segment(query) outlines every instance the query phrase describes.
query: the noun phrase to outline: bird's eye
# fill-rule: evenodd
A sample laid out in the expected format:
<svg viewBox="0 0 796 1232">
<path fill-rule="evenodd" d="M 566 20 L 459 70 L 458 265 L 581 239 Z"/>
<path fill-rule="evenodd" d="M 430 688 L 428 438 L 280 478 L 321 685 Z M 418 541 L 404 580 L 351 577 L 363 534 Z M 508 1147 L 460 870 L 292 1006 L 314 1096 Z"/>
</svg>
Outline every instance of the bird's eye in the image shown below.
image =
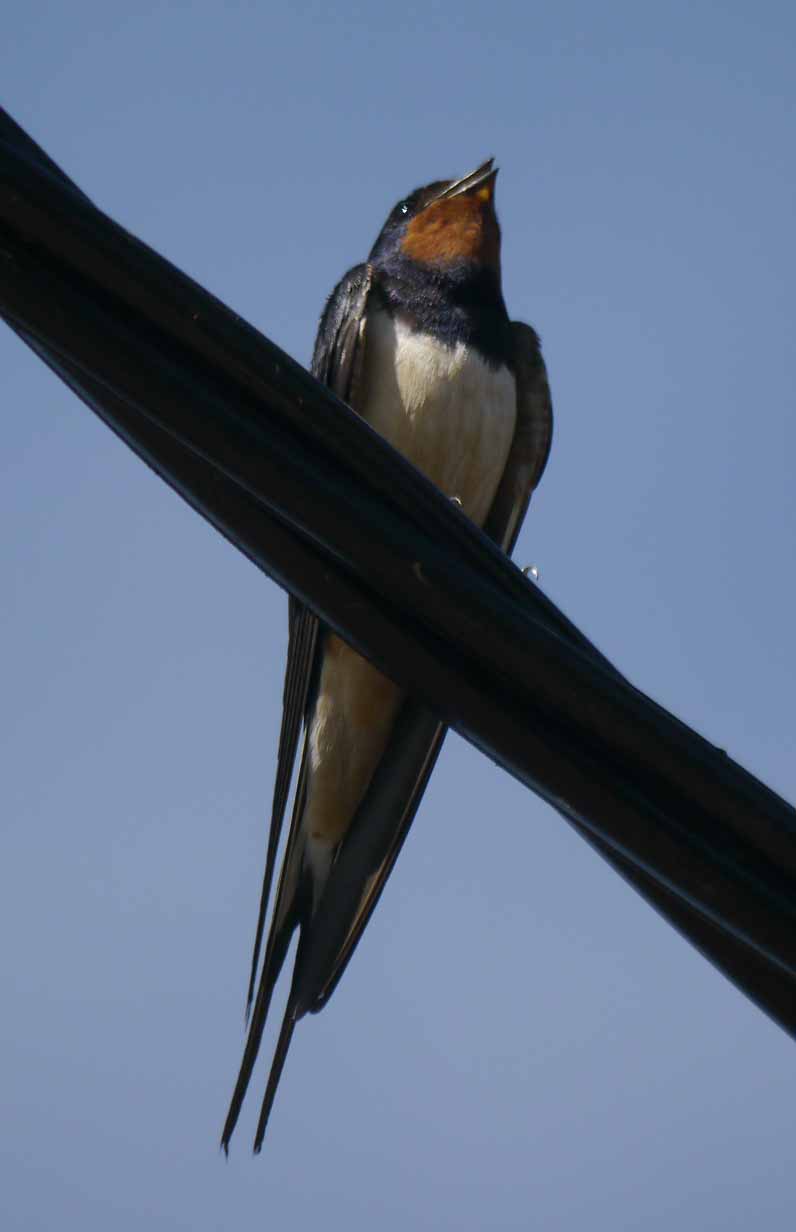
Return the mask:
<svg viewBox="0 0 796 1232">
<path fill-rule="evenodd" d="M 400 210 L 401 214 L 406 215 L 409 211 L 409 206 L 407 202 L 402 202 L 400 206 Z"/>
</svg>

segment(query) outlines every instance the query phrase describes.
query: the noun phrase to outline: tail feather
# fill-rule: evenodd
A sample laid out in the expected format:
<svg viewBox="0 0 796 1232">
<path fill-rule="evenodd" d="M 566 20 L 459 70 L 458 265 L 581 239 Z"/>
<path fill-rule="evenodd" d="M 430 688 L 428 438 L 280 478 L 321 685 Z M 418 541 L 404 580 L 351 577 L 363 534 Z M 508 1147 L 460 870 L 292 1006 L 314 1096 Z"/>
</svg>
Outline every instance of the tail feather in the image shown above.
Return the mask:
<svg viewBox="0 0 796 1232">
<path fill-rule="evenodd" d="M 271 923 L 257 995 L 254 1005 L 244 1052 L 221 1138 L 221 1146 L 228 1153 L 229 1142 L 236 1125 L 259 1051 L 274 989 L 283 966 L 293 933 L 298 926 L 303 928 L 308 920 L 312 898 L 299 841 L 299 820 L 303 804 L 303 791 L 306 774 L 306 763 L 301 770 L 298 791 L 287 849 L 278 888 L 274 916 Z"/>
<path fill-rule="evenodd" d="M 253 948 L 249 983 L 247 993 L 244 1022 L 248 1025 L 254 999 L 254 993 L 265 921 L 278 848 L 279 830 L 274 828 L 273 823 L 269 839 L 258 917 L 255 940 Z M 273 813 L 277 813 L 275 804 Z"/>
<path fill-rule="evenodd" d="M 277 933 L 270 935 L 266 952 L 261 979 L 253 1011 L 244 1053 L 222 1133 L 221 1144 L 227 1155 L 230 1140 L 236 1126 L 244 1099 L 259 1052 L 266 1020 L 275 986 L 283 965 L 293 932 L 299 920 L 292 913 Z"/>
<path fill-rule="evenodd" d="M 318 621 L 312 614 L 299 607 L 295 600 L 291 600 L 291 631 L 283 699 L 283 707 L 268 845 L 248 987 L 245 1014 L 247 1024 L 252 1007 L 265 922 L 284 815 L 292 777 L 294 759 L 312 676 L 311 665 L 314 655 L 318 632 Z"/>
<path fill-rule="evenodd" d="M 260 1152 L 268 1121 L 294 1030 L 296 1019 L 291 997 L 286 1008 L 274 1055 L 258 1122 L 253 1148 L 255 1155 Z"/>
</svg>

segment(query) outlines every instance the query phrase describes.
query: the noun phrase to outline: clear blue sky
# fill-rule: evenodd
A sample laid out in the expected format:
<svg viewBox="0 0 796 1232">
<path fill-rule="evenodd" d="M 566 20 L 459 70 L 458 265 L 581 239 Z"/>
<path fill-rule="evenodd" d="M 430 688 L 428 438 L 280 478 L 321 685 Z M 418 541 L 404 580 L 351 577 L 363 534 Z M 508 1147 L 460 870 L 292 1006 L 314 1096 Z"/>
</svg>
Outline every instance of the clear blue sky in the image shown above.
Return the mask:
<svg viewBox="0 0 796 1232">
<path fill-rule="evenodd" d="M 216 1146 L 242 1043 L 242 1013 L 272 781 L 285 639 L 286 598 L 149 473 L 5 328 L 0 335 L 3 407 L 0 459 L 3 800 L 0 857 L 0 946 L 5 998 L 0 1024 L 0 1220 L 5 1231 L 293 1228 L 643 1230 L 784 1232 L 795 1224 L 796 1053 L 793 1044 L 666 926 L 550 810 L 459 739 L 451 738 L 392 881 L 347 976 L 325 1013 L 300 1025 L 261 1158 L 249 1155 L 256 1101 L 249 1103 L 228 1164 Z M 5 3 L 1 57 L 4 104 L 99 205 L 305 362 L 324 297 L 343 270 L 364 256 L 390 205 L 409 188 L 497 156 L 507 304 L 543 336 L 558 417 L 552 459 L 518 547 L 520 562 L 538 564 L 545 589 L 634 682 L 790 799 L 794 798 L 794 284 L 795 9 L 788 3 L 400 3 Z"/>
</svg>

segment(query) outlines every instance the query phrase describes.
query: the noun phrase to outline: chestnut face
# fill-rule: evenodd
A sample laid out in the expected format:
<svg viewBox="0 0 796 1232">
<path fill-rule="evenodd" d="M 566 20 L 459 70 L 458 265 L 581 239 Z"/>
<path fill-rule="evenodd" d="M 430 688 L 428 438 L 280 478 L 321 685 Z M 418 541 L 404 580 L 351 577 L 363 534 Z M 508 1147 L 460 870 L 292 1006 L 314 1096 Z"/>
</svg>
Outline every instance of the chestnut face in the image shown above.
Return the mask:
<svg viewBox="0 0 796 1232">
<path fill-rule="evenodd" d="M 495 182 L 497 171 L 490 158 L 476 170 L 457 180 L 441 180 L 418 189 L 397 204 L 391 212 L 370 254 L 370 259 L 378 265 L 387 265 L 398 256 L 429 268 L 442 270 L 465 266 L 489 268 L 499 274 L 500 230 L 494 207 Z"/>
<path fill-rule="evenodd" d="M 401 242 L 402 252 L 414 261 L 443 268 L 464 263 L 474 263 L 497 268 L 499 264 L 500 242 L 500 230 L 494 208 L 494 177 L 478 186 L 450 197 L 434 200 L 408 221 Z"/>
</svg>

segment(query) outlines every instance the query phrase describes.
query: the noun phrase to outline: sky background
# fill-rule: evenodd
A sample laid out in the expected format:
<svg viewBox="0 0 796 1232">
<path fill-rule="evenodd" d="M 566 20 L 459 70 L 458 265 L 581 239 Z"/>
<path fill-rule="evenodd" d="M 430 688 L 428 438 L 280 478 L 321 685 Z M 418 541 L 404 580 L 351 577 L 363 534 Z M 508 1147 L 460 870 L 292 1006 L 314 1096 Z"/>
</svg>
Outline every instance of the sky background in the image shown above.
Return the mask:
<svg viewBox="0 0 796 1232">
<path fill-rule="evenodd" d="M 456 736 L 450 738 L 395 873 L 345 979 L 324 1014 L 299 1025 L 261 1157 L 249 1154 L 264 1073 L 261 1067 L 227 1163 L 217 1142 L 242 1047 L 243 1008 L 275 760 L 286 623 L 286 597 L 183 504 L 2 326 L 0 472 L 2 819 L 0 826 L 0 1089 L 0 1222 L 5 1230 L 307 1228 L 745 1231 L 793 1228 L 796 1055 L 792 1043 L 652 912 L 552 811 Z M 343 270 L 364 257 L 390 206 L 410 189 L 497 156 L 507 305 L 542 333 L 557 413 L 553 454 L 515 555 L 540 567 L 543 588 L 634 683 L 791 800 L 794 796 L 794 331 L 794 156 L 796 11 L 790 3 L 351 3 L 5 3 L 1 60 L 4 105 L 104 210 L 306 363 L 323 299 Z"/>
</svg>

